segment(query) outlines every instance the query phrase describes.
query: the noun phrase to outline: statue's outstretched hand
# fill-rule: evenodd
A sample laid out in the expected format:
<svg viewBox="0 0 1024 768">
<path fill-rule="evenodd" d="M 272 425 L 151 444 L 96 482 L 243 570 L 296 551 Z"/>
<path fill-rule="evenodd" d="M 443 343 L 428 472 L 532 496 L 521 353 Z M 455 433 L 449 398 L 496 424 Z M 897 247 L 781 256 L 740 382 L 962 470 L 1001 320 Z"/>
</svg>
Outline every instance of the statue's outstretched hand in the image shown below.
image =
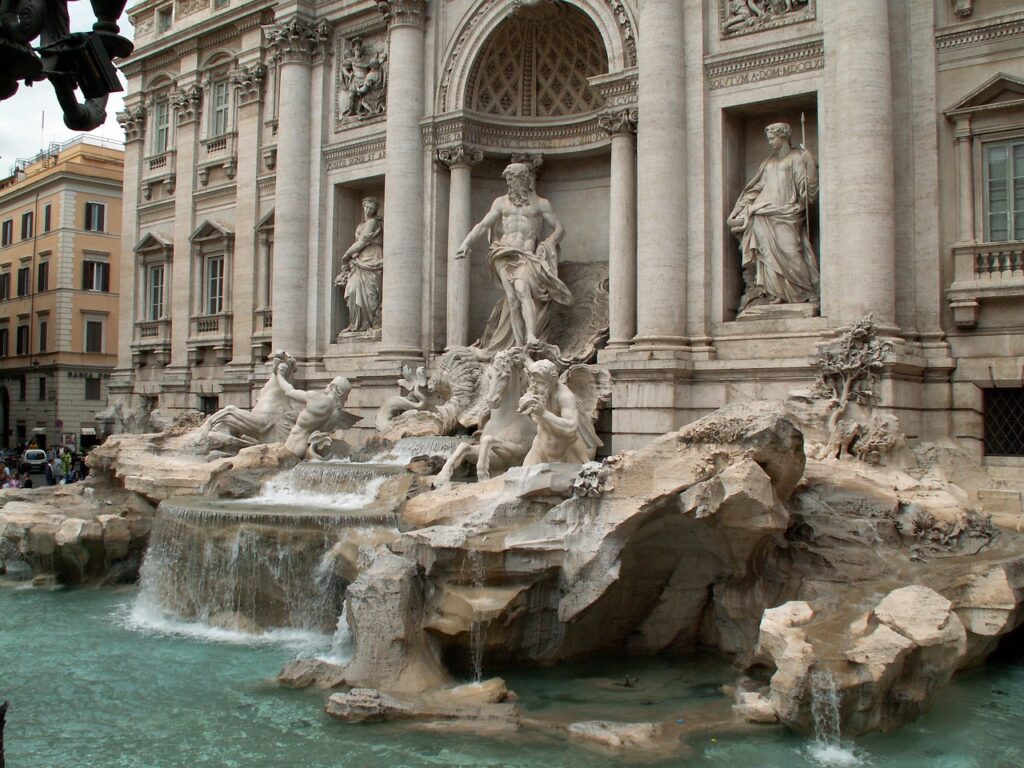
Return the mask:
<svg viewBox="0 0 1024 768">
<path fill-rule="evenodd" d="M 467 245 L 464 245 L 455 252 L 454 256 L 455 260 L 461 260 L 465 258 L 471 254 L 471 247 Z"/>
</svg>

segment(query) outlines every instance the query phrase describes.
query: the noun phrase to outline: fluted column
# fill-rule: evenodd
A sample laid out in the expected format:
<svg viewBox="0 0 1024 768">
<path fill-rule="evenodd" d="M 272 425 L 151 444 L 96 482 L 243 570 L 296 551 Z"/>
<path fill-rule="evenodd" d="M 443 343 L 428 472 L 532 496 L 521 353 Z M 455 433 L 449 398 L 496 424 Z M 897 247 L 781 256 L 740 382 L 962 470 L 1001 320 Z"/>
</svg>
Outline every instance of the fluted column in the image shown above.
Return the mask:
<svg viewBox="0 0 1024 768">
<path fill-rule="evenodd" d="M 887 0 L 860 0 L 856 2 L 832 2 L 820 4 L 825 33 L 825 48 L 832 51 L 832 88 L 826 94 L 831 147 L 827 193 L 837 197 L 828 203 L 832 227 L 822 254 L 823 290 L 823 314 L 846 325 L 870 313 L 878 323 L 890 325 L 895 321 L 895 213 L 893 111 L 890 36 Z"/>
<path fill-rule="evenodd" d="M 422 343 L 423 242 L 424 234 L 423 201 L 423 147 L 419 121 L 423 114 L 424 40 L 426 0 L 378 0 L 378 5 L 389 21 L 389 72 L 387 88 L 384 255 L 382 325 L 382 354 L 420 356 Z"/>
<path fill-rule="evenodd" d="M 267 33 L 267 38 L 278 64 L 280 86 L 275 198 L 275 252 L 273 268 L 273 348 L 286 350 L 301 357 L 306 349 L 306 308 L 310 206 L 310 155 L 311 127 L 309 117 L 311 105 L 311 66 L 313 58 L 326 42 L 326 27 L 297 19 L 273 26 Z"/>
<path fill-rule="evenodd" d="M 685 105 L 686 75 L 684 48 L 684 3 L 679 0 L 646 0 L 640 11 L 638 107 L 641 120 L 637 140 L 638 209 L 644 215 L 637 242 L 637 276 L 643 300 L 637 302 L 637 342 L 646 345 L 684 346 L 686 342 L 686 318 L 687 238 Z"/>
<path fill-rule="evenodd" d="M 976 240 L 975 226 L 973 139 L 971 124 L 971 118 L 967 116 L 957 120 L 955 130 L 956 147 L 958 166 L 958 196 L 959 202 L 958 243 L 972 243 Z"/>
<path fill-rule="evenodd" d="M 446 349 L 469 345 L 470 283 L 470 258 L 455 259 L 454 255 L 473 225 L 472 216 L 472 190 L 471 167 L 483 159 L 483 151 L 463 144 L 438 150 L 437 155 L 439 161 L 450 169 L 449 213 L 448 224 L 448 257 L 446 303 Z"/>
<path fill-rule="evenodd" d="M 636 335 L 637 303 L 637 197 L 635 134 L 637 123 L 637 109 L 622 109 L 601 116 L 598 123 L 611 137 L 610 205 L 609 218 L 609 298 L 610 332 L 609 346 L 624 346 Z"/>
</svg>

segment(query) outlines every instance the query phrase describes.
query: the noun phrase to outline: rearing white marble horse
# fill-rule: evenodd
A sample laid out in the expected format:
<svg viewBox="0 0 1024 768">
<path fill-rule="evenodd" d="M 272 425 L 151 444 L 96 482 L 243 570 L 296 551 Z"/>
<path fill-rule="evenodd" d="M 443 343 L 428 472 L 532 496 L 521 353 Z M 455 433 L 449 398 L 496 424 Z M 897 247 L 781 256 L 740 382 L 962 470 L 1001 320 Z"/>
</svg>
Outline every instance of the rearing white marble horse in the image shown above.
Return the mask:
<svg viewBox="0 0 1024 768">
<path fill-rule="evenodd" d="M 523 462 L 536 434 L 536 426 L 529 417 L 517 411 L 518 403 L 525 390 L 525 357 L 520 349 L 509 349 L 497 353 L 486 370 L 487 382 L 487 402 L 489 409 L 478 443 L 464 443 L 459 446 L 445 464 L 434 483 L 436 488 L 449 483 L 455 470 L 466 462 L 476 462 L 478 480 L 485 480 Z"/>
</svg>

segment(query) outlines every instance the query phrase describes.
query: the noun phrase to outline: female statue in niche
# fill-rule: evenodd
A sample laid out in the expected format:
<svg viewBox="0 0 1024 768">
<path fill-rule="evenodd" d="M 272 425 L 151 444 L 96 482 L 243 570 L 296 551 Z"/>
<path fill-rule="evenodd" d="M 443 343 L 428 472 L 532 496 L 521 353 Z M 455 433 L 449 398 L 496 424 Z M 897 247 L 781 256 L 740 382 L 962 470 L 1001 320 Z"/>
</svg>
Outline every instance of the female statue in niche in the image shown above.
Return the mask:
<svg viewBox="0 0 1024 768">
<path fill-rule="evenodd" d="M 790 143 L 791 129 L 787 123 L 773 123 L 764 129 L 772 153 L 744 189 L 728 219 L 729 230 L 740 239 L 745 291 L 739 308 L 741 312 L 752 306 L 771 304 L 819 303 L 820 280 L 817 259 L 808 236 L 808 206 L 817 196 L 818 186 L 816 166 L 813 156 L 802 146 L 796 150 Z"/>
<path fill-rule="evenodd" d="M 382 218 L 378 215 L 379 203 L 375 197 L 367 197 L 362 200 L 363 220 L 355 231 L 356 240 L 341 257 L 341 271 L 335 279 L 335 285 L 344 286 L 344 298 L 348 307 L 349 324 L 342 332 L 358 332 L 379 328 L 381 323 L 381 309 L 383 265 L 383 233 Z"/>
</svg>

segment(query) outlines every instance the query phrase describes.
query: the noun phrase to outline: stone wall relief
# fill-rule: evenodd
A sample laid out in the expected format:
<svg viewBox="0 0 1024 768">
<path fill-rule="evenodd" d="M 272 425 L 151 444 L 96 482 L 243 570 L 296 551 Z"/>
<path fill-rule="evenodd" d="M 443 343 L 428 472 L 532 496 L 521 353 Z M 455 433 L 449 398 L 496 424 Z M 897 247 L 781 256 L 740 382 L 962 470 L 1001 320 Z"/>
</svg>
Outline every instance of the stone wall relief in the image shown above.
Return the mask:
<svg viewBox="0 0 1024 768">
<path fill-rule="evenodd" d="M 381 117 L 386 113 L 386 94 L 388 70 L 388 51 L 386 41 L 381 38 L 356 36 L 350 37 L 339 36 L 336 41 L 335 116 L 336 127 L 344 128 Z"/>
<path fill-rule="evenodd" d="M 817 166 L 803 136 L 798 147 L 792 145 L 791 127 L 788 123 L 774 122 L 764 129 L 771 152 L 752 179 L 747 182 L 727 219 L 729 229 L 739 242 L 743 277 L 743 294 L 738 307 L 738 319 L 806 317 L 818 315 L 820 301 L 820 277 L 817 257 L 810 239 L 810 206 L 817 200 L 818 189 Z"/>
<path fill-rule="evenodd" d="M 816 0 L 721 0 L 721 32 L 723 37 L 732 37 L 815 19 L 816 14 Z"/>
</svg>

